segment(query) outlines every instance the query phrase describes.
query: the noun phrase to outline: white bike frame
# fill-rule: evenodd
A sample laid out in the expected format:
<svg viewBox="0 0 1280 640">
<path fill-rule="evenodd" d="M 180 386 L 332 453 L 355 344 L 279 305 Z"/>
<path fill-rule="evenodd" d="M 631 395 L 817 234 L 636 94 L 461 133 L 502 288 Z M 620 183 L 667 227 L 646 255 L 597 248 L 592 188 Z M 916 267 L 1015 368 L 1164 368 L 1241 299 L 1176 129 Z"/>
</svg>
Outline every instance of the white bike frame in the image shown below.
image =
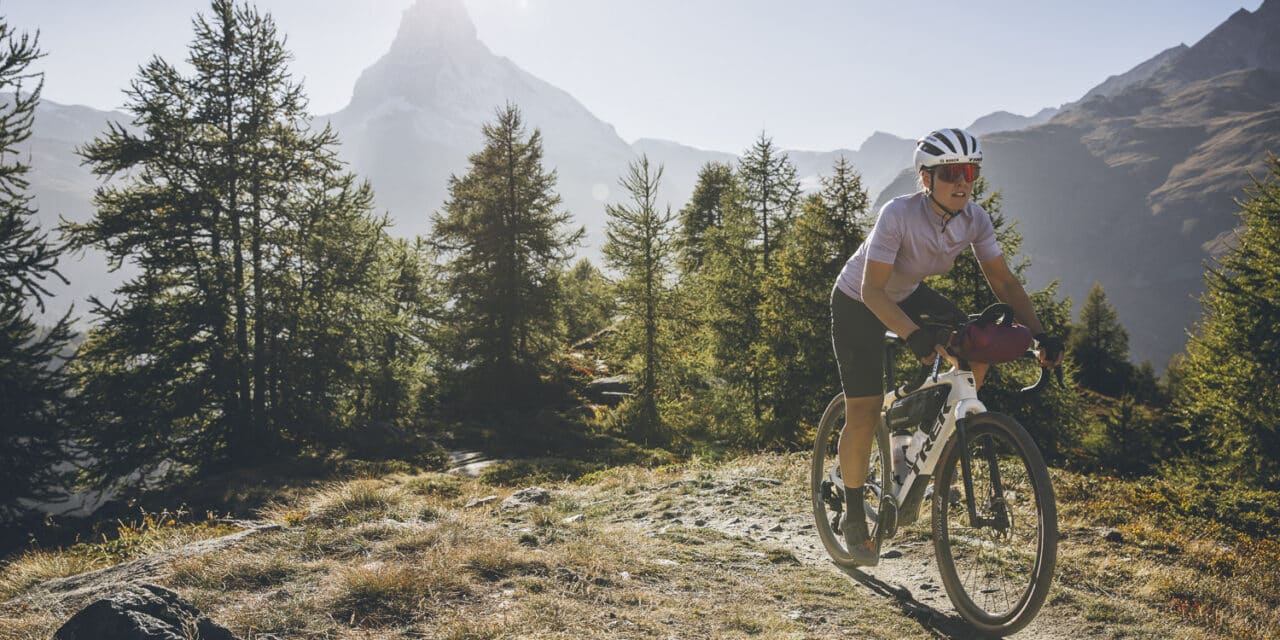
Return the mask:
<svg viewBox="0 0 1280 640">
<path fill-rule="evenodd" d="M 916 428 L 906 454 L 906 463 L 909 467 L 909 472 L 900 485 L 887 487 L 898 506 L 897 520 L 899 524 L 908 524 L 918 519 L 925 490 L 938 462 L 944 445 L 956 430 L 958 421 L 969 415 L 988 411 L 978 397 L 973 371 L 954 368 L 940 375 L 937 370 L 943 358 L 937 357 L 932 371 L 921 385 L 907 394 L 901 394 L 898 388 L 885 394 L 881 410 L 881 421 L 892 404 L 903 397 L 942 385 L 949 385 L 950 389 L 943 409 L 926 428 Z M 833 464 L 828 472 L 828 477 L 843 493 L 844 487 L 838 464 Z M 891 444 L 889 459 L 880 462 L 890 468 L 890 478 L 893 453 Z"/>
<path fill-rule="evenodd" d="M 919 503 L 912 505 L 907 500 L 914 487 L 917 496 L 921 495 L 939 460 L 944 445 L 956 430 L 958 421 L 969 415 L 985 412 L 987 407 L 978 399 L 975 380 L 973 372 L 956 368 L 941 374 L 936 372 L 942 358 L 938 358 L 935 362 L 933 371 L 921 386 L 910 393 L 914 394 L 936 386 L 949 385 L 950 389 L 943 410 L 925 427 L 917 428 L 912 435 L 912 440 L 906 453 L 906 462 L 909 470 L 901 485 L 889 488 L 900 507 L 906 507 L 917 512 Z M 882 409 L 882 415 L 901 397 L 896 389 L 885 394 Z M 914 515 L 899 511 L 899 519 L 914 520 Z M 891 449 L 890 460 L 883 460 L 882 464 L 891 466 L 893 454 Z M 916 489 L 917 482 L 923 485 Z"/>
</svg>

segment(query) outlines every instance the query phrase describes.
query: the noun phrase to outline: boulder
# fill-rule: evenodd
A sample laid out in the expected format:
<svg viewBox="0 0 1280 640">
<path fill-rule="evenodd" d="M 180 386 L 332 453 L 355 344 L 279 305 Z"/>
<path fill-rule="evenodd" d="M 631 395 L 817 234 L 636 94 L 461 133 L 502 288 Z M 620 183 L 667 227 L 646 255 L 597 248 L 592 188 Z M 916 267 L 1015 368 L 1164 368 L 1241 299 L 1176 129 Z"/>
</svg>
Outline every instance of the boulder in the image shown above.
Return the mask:
<svg viewBox="0 0 1280 640">
<path fill-rule="evenodd" d="M 533 505 L 547 504 L 551 498 L 550 494 L 546 489 L 539 487 L 529 487 L 513 494 L 502 502 L 502 510 L 512 510 Z"/>
<path fill-rule="evenodd" d="M 93 602 L 77 613 L 53 634 L 54 640 L 186 640 L 193 637 L 200 640 L 241 640 L 228 630 L 202 615 L 195 607 L 184 601 L 175 593 L 165 588 L 149 584 L 142 584 Z M 195 630 L 195 636 L 189 635 L 189 630 Z"/>
<path fill-rule="evenodd" d="M 593 379 L 587 385 L 586 392 L 587 398 L 596 403 L 612 406 L 620 403 L 632 394 L 636 378 L 628 373 L 614 376 Z"/>
</svg>

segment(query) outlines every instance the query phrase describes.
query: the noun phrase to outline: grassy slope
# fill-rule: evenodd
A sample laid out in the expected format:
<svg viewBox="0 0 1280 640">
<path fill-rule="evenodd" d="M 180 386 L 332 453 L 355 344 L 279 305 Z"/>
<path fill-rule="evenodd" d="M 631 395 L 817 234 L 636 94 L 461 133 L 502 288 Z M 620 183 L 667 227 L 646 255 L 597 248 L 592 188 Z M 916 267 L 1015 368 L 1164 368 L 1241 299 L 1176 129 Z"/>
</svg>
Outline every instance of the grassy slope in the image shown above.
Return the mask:
<svg viewBox="0 0 1280 640">
<path fill-rule="evenodd" d="M 286 528 L 259 536 L 241 548 L 172 562 L 158 579 L 245 639 L 272 632 L 283 638 L 642 638 L 803 638 L 812 637 L 921 638 L 938 636 L 939 625 L 854 584 L 844 574 L 797 551 L 817 536 L 788 523 L 787 533 L 764 535 L 746 528 L 761 513 L 789 513 L 794 522 L 806 521 L 805 456 L 753 456 L 716 466 L 694 464 L 656 469 L 616 468 L 570 483 L 544 484 L 554 496 L 549 504 L 506 512 L 495 503 L 467 508 L 469 501 L 493 494 L 503 498 L 524 485 L 503 486 L 438 474 L 394 474 L 328 484 L 265 510 L 262 517 Z M 1057 585 L 1042 619 L 1018 637 L 1271 638 L 1280 624 L 1280 553 L 1275 542 L 1254 538 L 1178 511 L 1167 495 L 1142 484 L 1055 472 L 1064 533 Z M 180 524 L 163 520 L 132 528 L 113 550 L 84 545 L 73 552 L 31 552 L 7 565 L 0 579 L 0 603 L 0 638 L 46 638 L 82 603 L 23 600 L 36 582 L 221 532 L 211 524 Z M 783 479 L 777 486 L 742 484 L 743 478 Z M 737 513 L 746 518 L 734 532 L 716 523 L 734 522 Z M 1119 531 L 1122 542 L 1105 542 L 1102 531 Z M 907 535 L 923 536 L 926 526 L 917 523 Z"/>
</svg>

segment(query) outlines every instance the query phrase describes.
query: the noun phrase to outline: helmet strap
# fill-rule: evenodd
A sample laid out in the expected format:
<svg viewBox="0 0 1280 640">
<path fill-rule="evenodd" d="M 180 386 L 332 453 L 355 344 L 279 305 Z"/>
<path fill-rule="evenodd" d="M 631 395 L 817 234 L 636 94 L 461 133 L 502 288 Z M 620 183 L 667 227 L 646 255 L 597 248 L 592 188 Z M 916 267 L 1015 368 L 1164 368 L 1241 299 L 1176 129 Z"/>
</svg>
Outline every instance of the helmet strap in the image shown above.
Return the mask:
<svg viewBox="0 0 1280 640">
<path fill-rule="evenodd" d="M 933 187 L 936 181 L 933 168 L 929 166 L 928 171 L 930 178 L 930 184 L 926 191 L 930 199 L 945 215 L 943 225 L 945 231 L 946 224 L 954 217 L 959 214 L 959 210 L 953 211 L 945 206 L 934 196 Z"/>
</svg>

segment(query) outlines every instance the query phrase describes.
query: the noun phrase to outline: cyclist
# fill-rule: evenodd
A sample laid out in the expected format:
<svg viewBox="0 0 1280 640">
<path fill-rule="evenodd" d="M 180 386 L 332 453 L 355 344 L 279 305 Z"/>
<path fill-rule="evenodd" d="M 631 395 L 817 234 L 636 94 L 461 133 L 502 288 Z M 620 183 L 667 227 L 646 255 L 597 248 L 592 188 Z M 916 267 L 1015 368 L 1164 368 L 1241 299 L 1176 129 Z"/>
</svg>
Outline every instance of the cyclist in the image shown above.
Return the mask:
<svg viewBox="0 0 1280 640">
<path fill-rule="evenodd" d="M 1056 366 L 1062 358 L 1062 340 L 1046 334 L 1022 285 L 1009 268 L 996 241 L 993 225 L 985 209 L 971 201 L 972 187 L 979 175 L 983 154 L 977 138 L 961 129 L 938 129 L 918 141 L 913 155 L 920 191 L 891 200 L 882 208 L 871 233 L 846 263 L 831 293 L 832 339 L 846 401 L 846 421 L 837 447 L 847 503 L 841 527 L 853 564 L 868 565 L 877 560 L 864 513 L 863 497 L 873 435 L 883 400 L 882 368 L 886 327 L 905 339 L 911 351 L 925 363 L 944 353 L 945 332 L 921 326 L 923 317 L 950 324 L 962 322 L 968 317 L 949 300 L 921 283 L 924 277 L 946 273 L 962 250 L 970 245 L 993 292 L 999 300 L 1012 306 L 1018 319 L 1030 329 L 1040 344 L 1040 365 Z M 975 361 L 971 366 L 979 386 L 988 367 Z"/>
</svg>

